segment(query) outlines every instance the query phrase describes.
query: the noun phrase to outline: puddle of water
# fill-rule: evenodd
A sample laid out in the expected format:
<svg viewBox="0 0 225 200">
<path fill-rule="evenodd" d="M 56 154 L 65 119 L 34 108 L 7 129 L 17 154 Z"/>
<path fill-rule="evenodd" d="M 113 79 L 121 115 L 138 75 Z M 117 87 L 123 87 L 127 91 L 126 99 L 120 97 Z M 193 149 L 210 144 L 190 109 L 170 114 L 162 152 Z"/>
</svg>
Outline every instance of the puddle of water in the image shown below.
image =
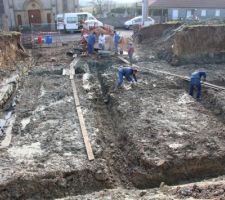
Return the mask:
<svg viewBox="0 0 225 200">
<path fill-rule="evenodd" d="M 13 147 L 9 149 L 8 150 L 8 154 L 9 152 L 10 156 L 18 159 L 29 158 L 27 159 L 33 158 L 34 154 L 35 156 L 40 155 L 43 153 L 43 149 L 42 151 L 40 142 L 35 142 L 37 143 L 33 143 L 30 145 L 24 145 L 21 147 Z"/>
<path fill-rule="evenodd" d="M 30 123 L 30 117 L 26 118 L 25 118 L 21 120 L 22 128 L 22 130 L 24 130 L 26 126 Z"/>
</svg>

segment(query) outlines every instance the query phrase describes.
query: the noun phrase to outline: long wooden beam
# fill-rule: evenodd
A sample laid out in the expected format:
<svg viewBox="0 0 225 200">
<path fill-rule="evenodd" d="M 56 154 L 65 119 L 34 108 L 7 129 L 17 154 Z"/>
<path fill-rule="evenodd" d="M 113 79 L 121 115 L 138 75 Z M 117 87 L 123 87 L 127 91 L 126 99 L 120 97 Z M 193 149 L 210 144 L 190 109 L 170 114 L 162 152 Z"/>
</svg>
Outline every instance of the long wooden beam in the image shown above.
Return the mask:
<svg viewBox="0 0 225 200">
<path fill-rule="evenodd" d="M 74 76 L 75 74 L 74 68 L 78 62 L 79 60 L 79 58 L 75 58 L 73 62 L 70 65 L 70 78 L 73 91 L 75 103 L 76 109 L 78 116 L 81 129 L 82 135 L 83 135 L 84 143 L 85 145 L 88 158 L 90 161 L 95 159 L 94 156 L 91 145 L 89 139 L 87 130 L 85 125 L 85 121 L 83 115 L 82 110 L 80 106 L 80 103 L 77 90 L 76 87 Z"/>
<path fill-rule="evenodd" d="M 152 72 L 164 74 L 172 76 L 177 77 L 184 80 L 189 81 L 190 81 L 190 78 L 187 76 L 183 76 L 175 74 L 165 71 L 150 69 L 145 67 L 141 67 L 137 65 L 133 64 L 135 65 L 131 65 L 139 69 L 142 69 Z M 202 82 L 202 86 L 203 85 L 210 88 L 217 90 L 225 90 L 225 87 L 220 86 L 216 85 L 206 82 Z M 117 57 L 122 61 L 127 64 L 130 64 L 129 61 L 124 58 L 120 56 Z"/>
</svg>

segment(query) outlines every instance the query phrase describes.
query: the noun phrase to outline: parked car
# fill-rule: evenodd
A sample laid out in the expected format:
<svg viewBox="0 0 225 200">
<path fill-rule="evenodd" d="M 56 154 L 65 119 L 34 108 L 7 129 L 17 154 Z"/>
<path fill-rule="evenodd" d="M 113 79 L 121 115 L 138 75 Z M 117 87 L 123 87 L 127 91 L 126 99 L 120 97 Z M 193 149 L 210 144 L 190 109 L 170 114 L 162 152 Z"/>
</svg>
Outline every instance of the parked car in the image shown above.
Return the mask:
<svg viewBox="0 0 225 200">
<path fill-rule="evenodd" d="M 137 16 L 139 17 L 136 17 L 125 22 L 124 25 L 126 29 L 132 29 L 133 25 L 142 25 L 142 16 Z M 147 26 L 155 24 L 155 20 L 150 17 L 148 17 L 146 21 L 145 21 L 143 26 Z"/>
<path fill-rule="evenodd" d="M 92 19 L 94 20 L 87 20 L 84 22 L 85 26 L 92 27 L 102 27 L 103 25 L 104 24 L 96 19 Z"/>
</svg>

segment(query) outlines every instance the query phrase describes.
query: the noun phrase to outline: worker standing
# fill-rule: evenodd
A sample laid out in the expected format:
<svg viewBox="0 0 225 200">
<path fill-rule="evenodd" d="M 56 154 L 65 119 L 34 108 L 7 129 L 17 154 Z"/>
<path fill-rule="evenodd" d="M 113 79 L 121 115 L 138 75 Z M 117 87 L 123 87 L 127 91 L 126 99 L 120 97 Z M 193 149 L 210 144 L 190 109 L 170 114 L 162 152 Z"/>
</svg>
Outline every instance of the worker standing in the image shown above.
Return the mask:
<svg viewBox="0 0 225 200">
<path fill-rule="evenodd" d="M 126 67 L 121 66 L 118 71 L 118 78 L 117 87 L 120 87 L 122 85 L 123 81 L 123 77 L 124 77 L 128 80 L 127 81 L 134 83 L 137 82 L 136 73 L 137 73 L 137 69 L 135 69 L 129 66 L 124 66 Z"/>
<path fill-rule="evenodd" d="M 94 45 L 96 41 L 96 34 L 94 31 L 93 33 L 88 35 L 88 39 L 87 43 L 88 49 L 88 54 L 93 54 L 94 49 Z"/>
<path fill-rule="evenodd" d="M 128 55 L 130 64 L 134 63 L 133 62 L 133 58 L 134 50 L 133 44 L 130 42 L 128 46 Z"/>
<path fill-rule="evenodd" d="M 120 41 L 120 37 L 119 32 L 118 34 L 115 30 L 114 32 L 114 41 L 115 53 L 118 54 L 118 48 Z"/>
<path fill-rule="evenodd" d="M 105 36 L 102 32 L 99 36 L 99 40 L 98 38 L 99 42 L 99 47 L 101 50 L 105 50 L 106 37 Z"/>
<path fill-rule="evenodd" d="M 191 74 L 190 87 L 189 93 L 192 97 L 193 95 L 194 89 L 197 88 L 197 99 L 199 100 L 201 96 L 201 82 L 202 76 L 204 81 L 206 80 L 206 72 L 203 70 L 197 70 Z"/>
</svg>

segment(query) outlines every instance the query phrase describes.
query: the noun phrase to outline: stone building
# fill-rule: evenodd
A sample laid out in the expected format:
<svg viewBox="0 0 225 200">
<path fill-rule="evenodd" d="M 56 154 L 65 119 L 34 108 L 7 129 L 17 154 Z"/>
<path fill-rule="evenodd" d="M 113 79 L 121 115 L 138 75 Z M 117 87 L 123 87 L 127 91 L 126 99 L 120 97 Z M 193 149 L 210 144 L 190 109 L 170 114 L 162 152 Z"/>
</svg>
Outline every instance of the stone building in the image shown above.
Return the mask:
<svg viewBox="0 0 225 200">
<path fill-rule="evenodd" d="M 1 1 L 3 1 L 4 9 L 5 16 L 8 20 L 9 27 L 15 27 L 19 25 L 37 24 L 46 23 L 54 23 L 56 15 L 61 13 L 70 12 L 77 12 L 79 9 L 79 0 L 0 0 L 0 7 L 1 5 Z"/>
</svg>

